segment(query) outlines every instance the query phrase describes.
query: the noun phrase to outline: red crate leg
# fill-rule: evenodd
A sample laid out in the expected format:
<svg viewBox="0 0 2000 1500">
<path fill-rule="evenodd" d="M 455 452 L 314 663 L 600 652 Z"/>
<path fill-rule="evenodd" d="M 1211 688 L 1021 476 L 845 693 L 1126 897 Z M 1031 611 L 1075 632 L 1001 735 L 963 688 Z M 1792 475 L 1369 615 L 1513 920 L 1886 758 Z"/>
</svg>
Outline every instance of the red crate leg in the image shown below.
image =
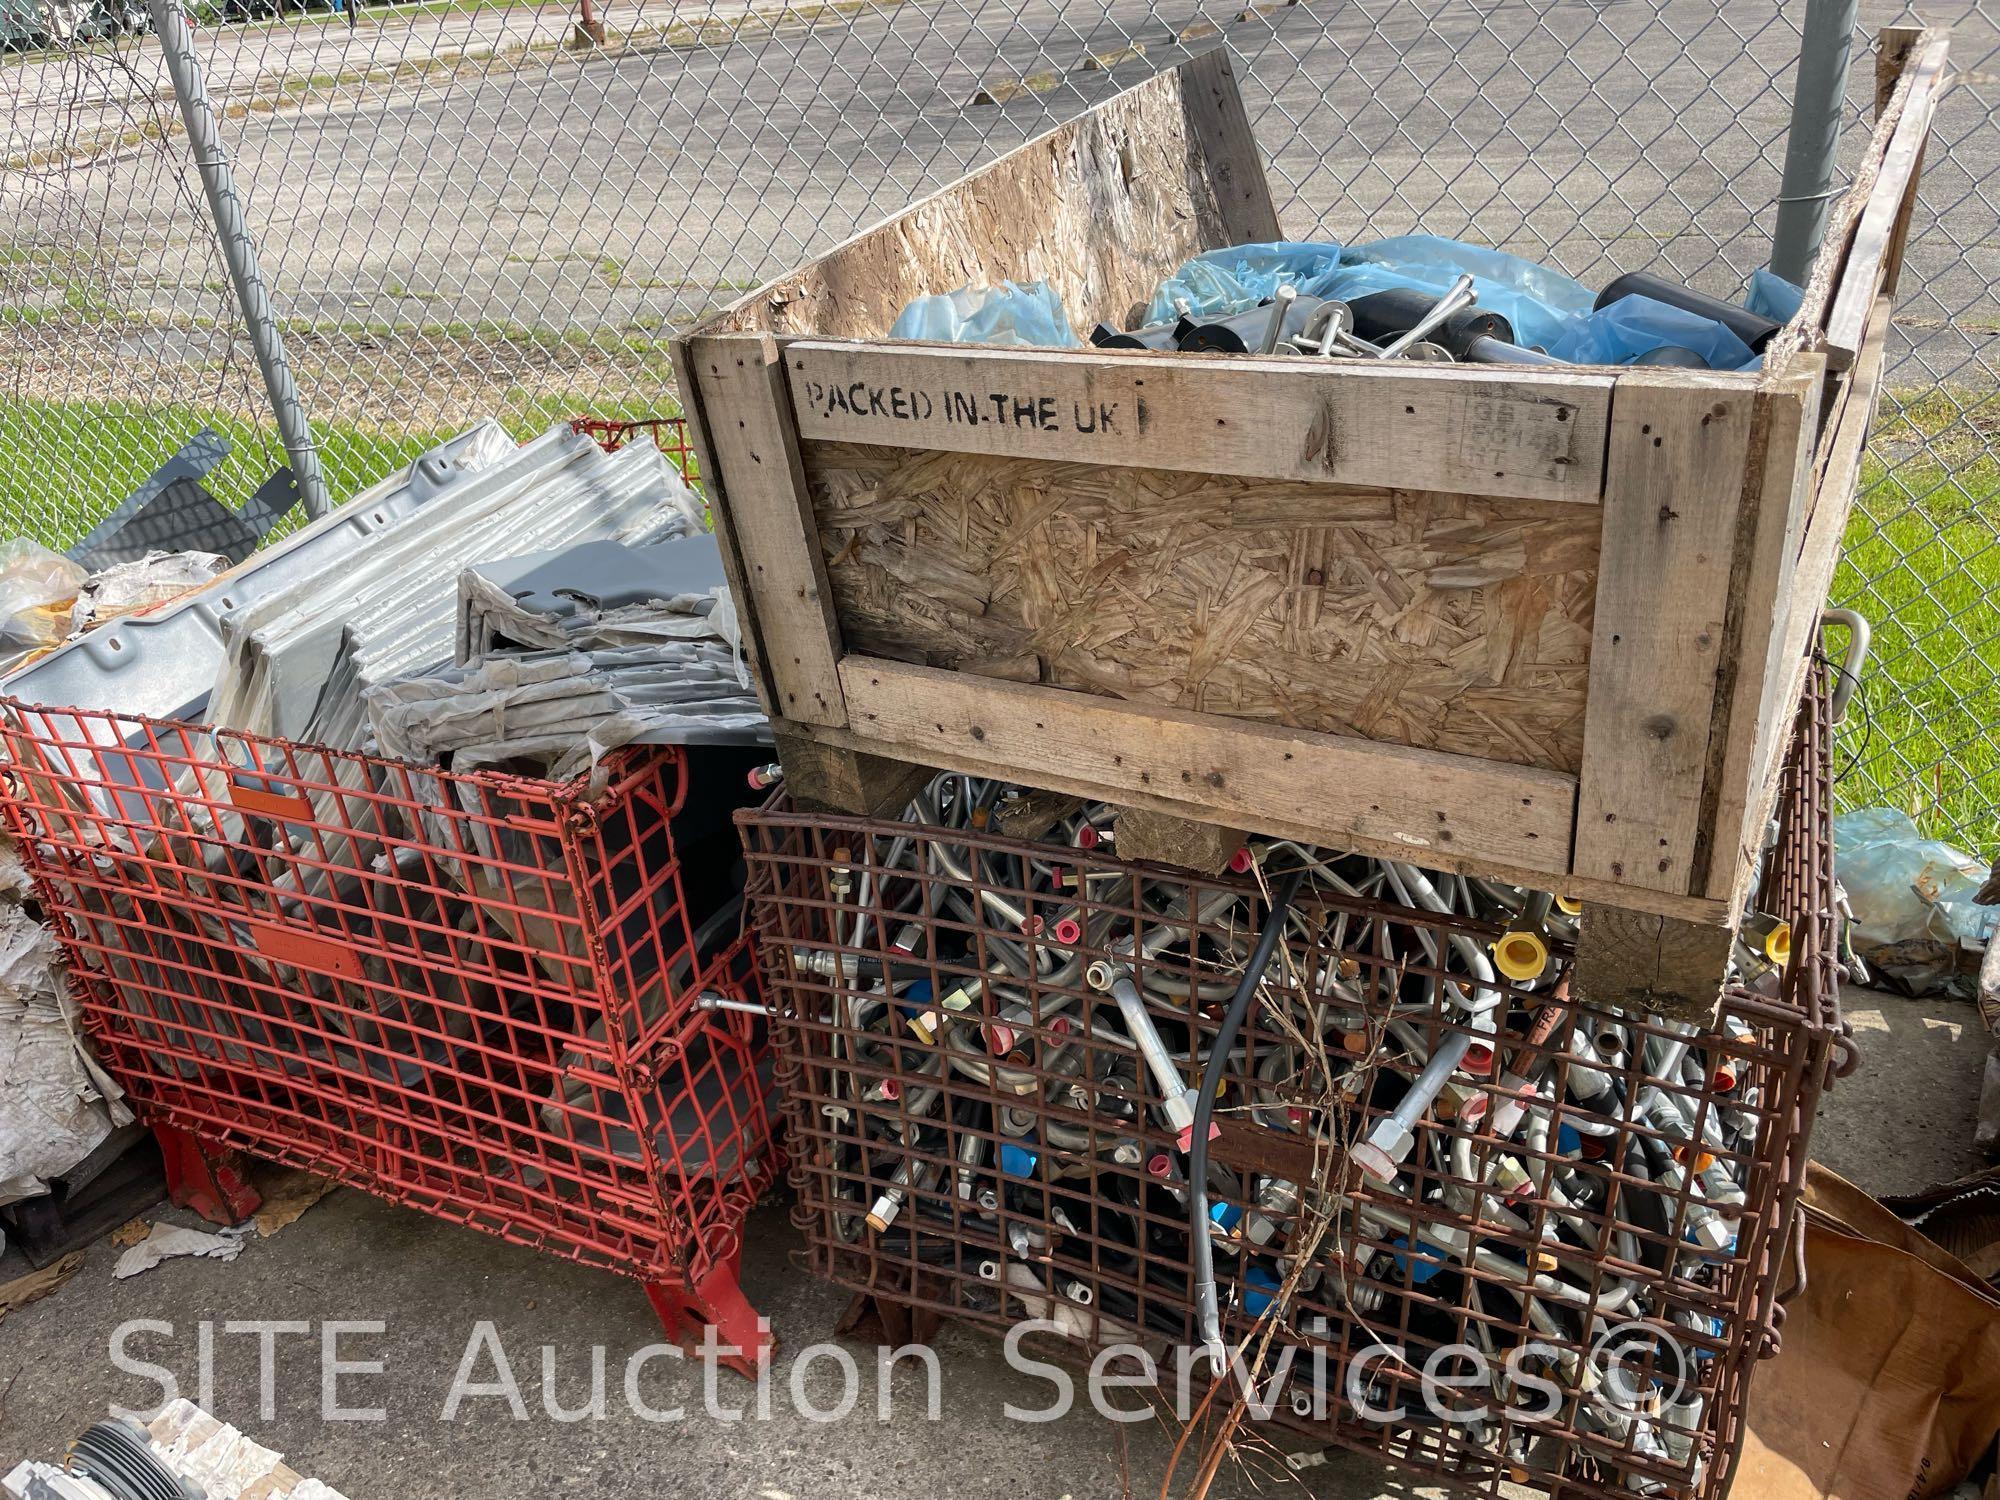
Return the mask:
<svg viewBox="0 0 2000 1500">
<path fill-rule="evenodd" d="M 759 1377 L 759 1354 L 775 1344 L 769 1328 L 741 1292 L 738 1279 L 740 1250 L 714 1265 L 693 1288 L 677 1282 L 646 1282 L 647 1294 L 668 1335 L 690 1351 L 699 1347 L 704 1328 L 714 1326 L 718 1346 L 742 1352 L 718 1356 L 722 1364 L 753 1381 Z"/>
<path fill-rule="evenodd" d="M 152 1127 L 162 1152 L 170 1202 L 217 1224 L 234 1225 L 250 1217 L 261 1205 L 261 1198 L 242 1174 L 240 1154 L 211 1144 L 188 1130 L 157 1123 Z"/>
</svg>

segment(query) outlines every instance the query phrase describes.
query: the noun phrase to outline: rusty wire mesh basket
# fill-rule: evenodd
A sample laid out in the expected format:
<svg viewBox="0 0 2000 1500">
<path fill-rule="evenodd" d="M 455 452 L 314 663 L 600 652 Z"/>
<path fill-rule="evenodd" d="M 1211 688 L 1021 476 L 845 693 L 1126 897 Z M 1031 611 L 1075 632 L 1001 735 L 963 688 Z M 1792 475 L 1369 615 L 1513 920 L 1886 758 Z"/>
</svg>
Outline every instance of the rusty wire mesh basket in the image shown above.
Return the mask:
<svg viewBox="0 0 2000 1500">
<path fill-rule="evenodd" d="M 1097 808 L 1079 808 L 1039 843 L 995 834 L 996 789 L 941 777 L 906 822 L 800 814 L 777 801 L 741 814 L 766 993 L 774 1005 L 799 1223 L 814 1272 L 853 1291 L 999 1328 L 1034 1317 L 1083 1350 L 1134 1343 L 1157 1362 L 1199 1342 L 1185 1090 L 1195 1085 L 1284 870 L 1309 870 L 1216 1094 L 1205 1219 L 1227 1338 L 1282 1421 L 1480 1494 L 1519 1482 L 1567 1495 L 1719 1495 L 1740 1442 L 1748 1371 L 1775 1343 L 1815 1102 L 1843 1053 L 1835 997 L 1823 693 L 1802 711 L 1763 895 L 1777 921 L 1747 923 L 1742 977 L 1706 1029 L 1592 1009 L 1567 995 L 1568 915 L 1553 909 L 1534 976 L 1510 983 L 1477 953 L 1522 972 L 1523 895 L 1275 844 L 1245 873 L 1211 880 L 1116 859 Z M 1423 1374 L 1465 1376 L 1484 1358 L 1488 1377 L 1454 1389 Z"/>
</svg>

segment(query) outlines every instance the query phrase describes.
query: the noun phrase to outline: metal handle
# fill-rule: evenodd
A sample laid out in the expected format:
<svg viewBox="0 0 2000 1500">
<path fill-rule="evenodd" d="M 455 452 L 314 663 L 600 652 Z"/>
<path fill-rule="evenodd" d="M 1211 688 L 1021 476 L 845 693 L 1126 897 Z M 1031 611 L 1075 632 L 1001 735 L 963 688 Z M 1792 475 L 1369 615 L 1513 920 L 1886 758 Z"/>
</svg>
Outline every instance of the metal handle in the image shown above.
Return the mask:
<svg viewBox="0 0 2000 1500">
<path fill-rule="evenodd" d="M 1836 725 L 1843 722 L 1852 698 L 1859 685 L 1860 674 L 1868 657 L 1872 640 L 1872 628 L 1866 618 L 1853 609 L 1825 609 L 1821 623 L 1822 635 L 1828 626 L 1845 626 L 1849 633 L 1848 645 L 1843 661 L 1836 665 L 1837 678 L 1831 701 L 1831 722 Z"/>
</svg>

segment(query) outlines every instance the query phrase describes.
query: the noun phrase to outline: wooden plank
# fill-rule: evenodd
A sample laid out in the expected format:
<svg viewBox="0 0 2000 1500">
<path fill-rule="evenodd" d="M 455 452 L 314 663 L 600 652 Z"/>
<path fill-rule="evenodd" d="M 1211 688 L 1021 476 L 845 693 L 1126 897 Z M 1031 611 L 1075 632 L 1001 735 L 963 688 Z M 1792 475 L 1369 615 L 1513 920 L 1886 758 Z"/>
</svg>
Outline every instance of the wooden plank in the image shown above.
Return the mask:
<svg viewBox="0 0 2000 1500">
<path fill-rule="evenodd" d="M 1794 604 L 1784 616 L 1782 636 L 1772 655 L 1781 671 L 1774 678 L 1768 720 L 1746 782 L 1753 796 L 1732 865 L 1716 862 L 1707 888 L 1710 895 L 1722 895 L 1720 876 L 1732 876 L 1727 895 L 1733 910 L 1740 910 L 1756 875 L 1757 851 L 1748 845 L 1760 835 L 1775 807 L 1782 763 L 1791 725 L 1787 717 L 1802 692 L 1821 613 L 1838 560 L 1858 486 L 1864 451 L 1883 381 L 1892 308 L 1888 296 L 1880 297 L 1857 364 L 1843 383 L 1841 397 L 1825 425 L 1813 467 L 1808 512 L 1787 592 Z"/>
<path fill-rule="evenodd" d="M 983 455 L 1585 503 L 1599 500 L 1613 375 L 1561 371 L 1141 353 L 900 344 L 882 346 L 800 339 L 785 349 L 798 430 L 804 439 L 901 446 Z M 1745 375 L 1706 375 L 1717 389 L 1748 391 L 1755 382 Z"/>
<path fill-rule="evenodd" d="M 937 773 L 929 767 L 817 742 L 799 731 L 785 726 L 774 733 L 776 748 L 785 773 L 785 788 L 794 806 L 803 811 L 828 811 L 859 816 L 899 818 L 913 798 Z"/>
<path fill-rule="evenodd" d="M 748 605 L 760 636 L 769 714 L 814 724 L 837 725 L 847 722 L 835 665 L 841 648 L 806 492 L 777 343 L 768 335 L 689 338 L 684 363 L 699 393 L 709 451 L 703 455 L 704 482 L 716 515 L 727 515 L 731 552 L 742 570 Z"/>
<path fill-rule="evenodd" d="M 1342 846 L 1367 844 L 1410 860 L 1483 860 L 1557 875 L 1566 867 L 1572 826 L 1573 777 L 1464 757 L 1231 721 L 1178 710 L 1138 708 L 1055 689 L 991 681 L 880 659 L 849 657 L 839 667 L 853 727 L 884 753 L 913 761 L 1001 774 L 1040 785 L 1257 831 L 1309 837 Z"/>
<path fill-rule="evenodd" d="M 1008 280 L 1047 280 L 1060 296 L 1073 325 L 1084 330 L 1104 316 L 1121 317 L 1185 260 L 1206 250 L 1276 237 L 1255 142 L 1214 96 L 1236 90 L 1225 51 L 1218 49 L 1157 74 L 863 231 L 816 259 L 754 290 L 696 327 L 696 334 L 751 330 L 879 339 L 915 297 Z"/>
<path fill-rule="evenodd" d="M 1284 239 L 1259 150 L 1226 47 L 1217 47 L 1189 61 L 1181 87 L 1191 140 L 1198 144 L 1219 209 L 1233 236 L 1232 243 L 1268 243 Z"/>
<path fill-rule="evenodd" d="M 1876 178 L 1858 222 L 1852 245 L 1826 320 L 1826 347 L 1832 369 L 1844 369 L 1852 364 L 1876 298 L 1889 271 L 1899 224 L 1907 224 L 1906 206 L 1917 192 L 1922 160 L 1936 106 L 1944 91 L 1948 37 L 1933 33 L 1918 47 L 1904 76 L 1908 83 Z"/>
<path fill-rule="evenodd" d="M 1584 912 L 1579 930 L 1571 993 L 1583 1004 L 1623 1010 L 1645 1011 L 1675 1020 L 1704 1024 L 1715 1014 L 1734 936 L 1729 925 L 1708 925 L 1607 905 L 1592 905 Z"/>
<path fill-rule="evenodd" d="M 720 488 L 712 478 L 704 477 L 699 487 L 710 503 L 709 510 L 727 583 L 735 601 L 745 665 L 766 707 L 780 699 L 765 665 L 765 653 L 758 616 L 727 505 L 720 503 Z M 720 470 L 709 435 L 699 386 L 690 362 L 690 351 L 685 339 L 672 340 L 669 351 L 688 438 L 696 459 L 698 474 L 715 476 Z"/>
<path fill-rule="evenodd" d="M 1896 85 L 1912 54 L 1922 43 L 1926 35 L 1922 27 L 1884 27 L 1878 35 L 1875 87 L 1875 108 L 1878 119 L 1889 107 Z M 1891 236 L 1883 285 L 1884 290 L 1893 294 L 1897 287 L 1910 225 L 1917 201 L 1916 183 L 1905 197 Z M 1919 183 L 1923 177 L 1924 153 L 1920 151 L 1915 176 Z"/>
<path fill-rule="evenodd" d="M 1834 207 L 1796 315 L 1766 348 L 1765 369 L 1776 370 L 1801 349 L 1823 347 L 1824 328 L 1832 302 L 1842 282 L 1860 220 L 1872 198 L 1906 102 L 1916 83 L 1914 70 L 1907 65 L 1910 54 L 1944 33 L 1925 32 L 1912 39 L 1905 28 L 1889 28 L 1883 31 L 1878 56 L 1876 107 L 1878 123 L 1849 187 Z"/>
<path fill-rule="evenodd" d="M 1116 816 L 1114 833 L 1115 849 L 1120 858 L 1168 865 L 1210 875 L 1222 874 L 1244 847 L 1247 838 L 1243 831 L 1147 808 L 1121 808 Z"/>
<path fill-rule="evenodd" d="M 1913 53 L 1926 35 L 1922 26 L 1887 26 L 1878 31 L 1874 73 L 1873 109 L 1878 120 L 1887 112 L 1896 89 Z"/>
<path fill-rule="evenodd" d="M 1820 355 L 1799 355 L 1783 373 L 1770 377 L 1755 398 L 1751 451 L 1735 547 L 1735 575 L 1729 586 L 1731 607 L 1721 659 L 1723 690 L 1710 738 L 1705 800 L 1713 809 L 1702 814 L 1701 828 L 1710 835 L 1697 888 L 1726 899 L 1737 888 L 1737 860 L 1761 838 L 1761 824 L 1749 826 L 1752 810 L 1763 802 L 1758 773 L 1768 762 L 1768 747 L 1789 732 L 1795 700 L 1783 698 L 1794 674 L 1784 654 L 1788 623 L 1795 612 L 1817 613 L 1820 603 L 1794 588 L 1794 567 L 1810 510 L 1825 361 Z"/>
<path fill-rule="evenodd" d="M 1348 849 L 1371 856 L 1421 860 L 1426 868 L 1480 877 L 1531 888 L 1548 889 L 1581 903 L 1616 905 L 1653 912 L 1700 925 L 1727 924 L 1731 915 L 1728 903 L 1703 896 L 1648 891 L 1543 868 L 1529 869 L 1488 855 L 1465 857 L 1454 851 L 1457 846 L 1437 843 L 1417 854 L 1393 837 L 1341 836 L 1310 824 L 1295 807 L 1288 816 L 1282 811 L 1259 820 L 1256 832 Z M 982 743 L 965 738 L 947 759 L 933 747 L 891 745 L 878 734 L 773 721 L 775 732 L 792 728 L 820 743 L 873 753 L 892 748 L 903 754 L 921 756 L 959 772 L 1011 780 L 1024 774 L 1017 753 L 1007 760 L 987 753 Z M 1050 794 L 1103 803 L 1114 794 L 1060 758 L 1035 771 L 1036 782 Z M 1116 794 L 1124 807 L 1141 806 L 1186 815 L 1188 804 L 1127 789 Z"/>
<path fill-rule="evenodd" d="M 1599 569 L 1577 818 L 1575 873 L 1650 890 L 1693 892 L 1706 762 L 1728 612 L 1731 563 L 1750 441 L 1753 400 L 1748 392 L 1724 392 L 1661 370 L 1621 376 L 1614 404 L 1603 509 Z"/>
</svg>

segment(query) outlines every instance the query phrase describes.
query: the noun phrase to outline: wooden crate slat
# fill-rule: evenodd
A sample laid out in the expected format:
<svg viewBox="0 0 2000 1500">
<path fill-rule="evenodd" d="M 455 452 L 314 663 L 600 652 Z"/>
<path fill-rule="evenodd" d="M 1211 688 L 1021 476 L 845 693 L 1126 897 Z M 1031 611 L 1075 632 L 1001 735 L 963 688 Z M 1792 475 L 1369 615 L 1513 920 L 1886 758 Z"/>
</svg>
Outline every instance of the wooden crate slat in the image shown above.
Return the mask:
<svg viewBox="0 0 2000 1500">
<path fill-rule="evenodd" d="M 1945 72 L 1948 38 L 1930 32 L 1921 40 L 1896 92 L 1894 124 L 1871 191 L 1860 214 L 1844 268 L 1827 317 L 1825 345 L 1831 367 L 1839 371 L 1853 364 L 1877 295 L 1898 264 L 1934 115 L 1947 83 Z"/>
<path fill-rule="evenodd" d="M 792 720 L 837 726 L 847 719 L 835 668 L 841 643 L 806 497 L 806 489 L 775 339 L 764 335 L 722 338 L 699 336 L 688 339 L 686 361 L 698 380 L 708 452 L 702 455 L 705 483 L 729 514 L 730 545 L 726 550 L 744 572 L 740 581 L 759 624 L 766 676 L 776 697 L 775 711 Z"/>
<path fill-rule="evenodd" d="M 1687 892 L 1691 887 L 1711 726 L 1729 597 L 1730 566 L 1750 437 L 1752 401 L 1747 393 L 1726 393 L 1668 372 L 1634 373 L 1620 379 L 1611 432 L 1577 824 L 1575 872 L 1648 890 Z"/>
<path fill-rule="evenodd" d="M 1607 373 L 1251 358 L 1124 354 L 1114 351 L 849 343 L 799 339 L 787 346 L 786 365 L 802 439 L 909 446 L 993 456 L 1190 470 L 1238 476 L 1594 503 L 1600 496 L 1613 375 Z"/>
<path fill-rule="evenodd" d="M 894 756 L 949 767 L 968 756 L 981 768 L 1008 767 L 1017 780 L 1086 784 L 1113 802 L 1129 801 L 1259 831 L 1318 830 L 1318 837 L 1367 843 L 1414 862 L 1484 860 L 1558 877 L 1567 867 L 1576 781 L 1566 775 L 1375 742 L 1293 731 L 1151 706 L 1139 707 L 1051 688 L 989 680 L 877 658 L 849 657 L 839 666 L 853 726 Z"/>
<path fill-rule="evenodd" d="M 1791 369 L 1768 380 L 1755 399 L 1751 453 L 1731 585 L 1732 621 L 1723 656 L 1726 714 L 1712 740 L 1706 781 L 1715 803 L 1702 814 L 1704 830 L 1713 828 L 1704 868 L 1696 872 L 1697 888 L 1725 900 L 1745 887 L 1761 847 L 1764 821 L 1777 790 L 1775 759 L 1789 737 L 1800 685 L 1790 667 L 1802 637 L 1792 629 L 1799 617 L 1817 618 L 1820 598 L 1797 587 L 1796 565 L 1813 505 L 1813 452 L 1818 436 L 1825 361 L 1822 355 L 1799 355 Z"/>
</svg>

